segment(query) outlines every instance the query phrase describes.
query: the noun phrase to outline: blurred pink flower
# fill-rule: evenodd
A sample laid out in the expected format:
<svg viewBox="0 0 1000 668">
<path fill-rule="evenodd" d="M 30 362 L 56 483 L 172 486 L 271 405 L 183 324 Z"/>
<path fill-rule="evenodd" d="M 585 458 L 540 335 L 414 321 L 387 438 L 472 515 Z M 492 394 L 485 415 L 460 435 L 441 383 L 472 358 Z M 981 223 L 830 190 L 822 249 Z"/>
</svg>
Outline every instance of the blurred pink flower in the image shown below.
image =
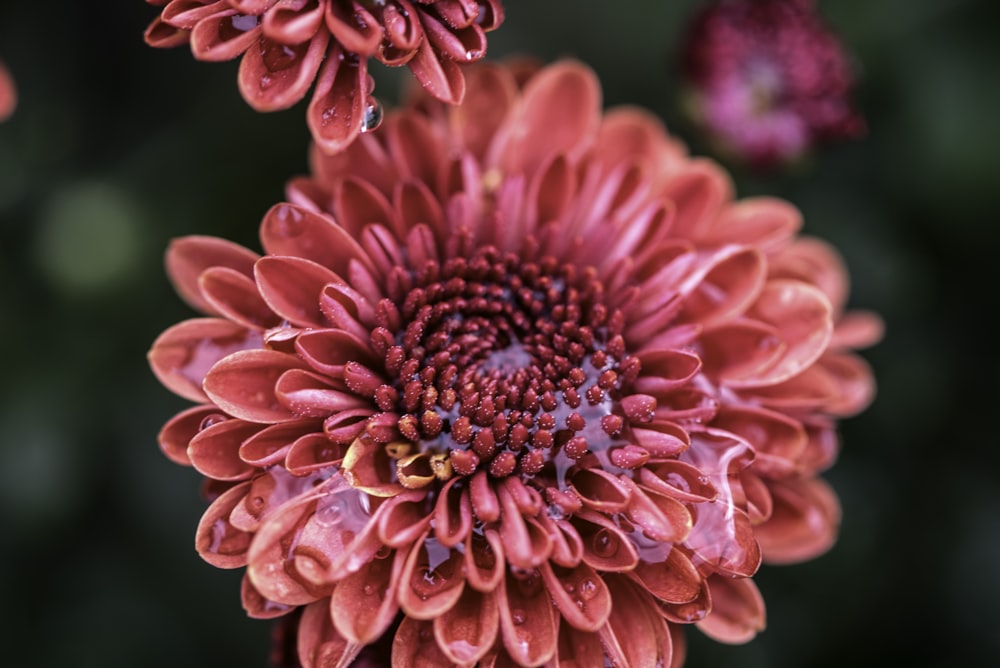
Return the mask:
<svg viewBox="0 0 1000 668">
<path fill-rule="evenodd" d="M 17 90 L 12 76 L 3 61 L 0 61 L 0 122 L 7 120 L 13 113 L 17 105 Z"/>
<path fill-rule="evenodd" d="M 238 77 L 239 91 L 250 106 L 259 111 L 285 110 L 301 100 L 316 81 L 306 118 L 316 144 L 329 154 L 341 151 L 361 133 L 376 128 L 382 117 L 382 107 L 373 96 L 367 61 L 372 57 L 389 66 L 407 65 L 421 85 L 436 98 L 455 105 L 462 100 L 466 85 L 459 64 L 479 60 L 486 54 L 486 33 L 500 26 L 504 16 L 501 0 L 147 0 L 150 4 L 163 7 L 160 15 L 146 28 L 145 41 L 154 47 L 171 47 L 189 43 L 195 59 L 218 62 L 242 56 Z"/>
<path fill-rule="evenodd" d="M 797 237 L 801 216 L 790 204 L 769 197 L 734 201 L 731 180 L 714 162 L 690 157 L 651 115 L 634 107 L 601 111 L 601 89 L 591 69 L 566 60 L 532 73 L 489 64 L 470 69 L 465 102 L 451 108 L 423 94 L 335 157 L 313 151 L 313 175 L 290 181 L 287 201 L 270 209 L 261 223 L 262 256 L 219 238 L 187 237 L 172 242 L 167 269 L 182 298 L 207 316 L 178 323 L 157 338 L 148 357 L 164 386 L 197 403 L 170 420 L 158 438 L 165 455 L 206 475 L 212 502 L 197 530 L 196 549 L 213 566 L 245 569 L 242 602 L 250 615 L 267 619 L 298 611 L 296 652 L 303 667 L 342 666 L 391 648 L 392 665 L 565 665 L 680 666 L 685 654 L 683 626 L 692 623 L 720 642 L 746 642 L 765 626 L 764 603 L 751 578 L 762 560 L 784 563 L 811 558 L 831 547 L 841 514 L 833 490 L 817 476 L 837 455 L 836 419 L 861 411 L 873 398 L 873 375 L 852 349 L 879 338 L 880 322 L 873 314 L 843 313 L 848 281 L 837 254 L 821 241 Z"/>
<path fill-rule="evenodd" d="M 839 39 L 822 20 L 812 0 L 716 0 L 701 11 L 689 27 L 683 49 L 683 64 L 692 115 L 722 151 L 752 166 L 766 168 L 794 161 L 818 144 L 859 137 L 865 130 L 865 121 L 852 104 L 854 79 L 849 59 Z"/>
</svg>

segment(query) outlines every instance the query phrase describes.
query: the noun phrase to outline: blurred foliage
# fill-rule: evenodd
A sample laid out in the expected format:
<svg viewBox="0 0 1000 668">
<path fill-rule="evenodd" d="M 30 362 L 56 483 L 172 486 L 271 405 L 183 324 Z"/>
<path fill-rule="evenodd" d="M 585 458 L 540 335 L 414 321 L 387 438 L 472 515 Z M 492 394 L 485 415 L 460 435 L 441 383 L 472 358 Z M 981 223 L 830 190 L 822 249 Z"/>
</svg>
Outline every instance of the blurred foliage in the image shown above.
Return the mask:
<svg viewBox="0 0 1000 668">
<path fill-rule="evenodd" d="M 246 618 L 239 605 L 239 574 L 218 572 L 195 555 L 192 536 L 203 506 L 195 473 L 169 463 L 156 447 L 156 432 L 184 404 L 154 382 L 144 354 L 159 331 L 191 314 L 166 282 L 160 258 L 170 237 L 192 233 L 220 235 L 256 248 L 256 222 L 283 194 L 284 180 L 307 169 L 304 106 L 268 116 L 252 112 L 236 93 L 236 64 L 197 64 L 184 48 L 163 52 L 145 47 L 141 33 L 156 9 L 136 2 L 3 3 L 0 13 L 0 53 L 19 85 L 20 107 L 0 131 L 0 342 L 6 356 L 0 386 L 0 633 L 6 666 L 264 666 L 269 626 Z M 827 475 L 844 502 L 842 539 L 828 555 L 799 567 L 763 568 L 757 578 L 769 607 L 769 629 L 745 647 L 718 646 L 691 630 L 688 667 L 997 665 L 1000 660 L 1000 474 L 996 437 L 984 419 L 995 410 L 1000 369 L 992 320 L 997 310 L 1000 122 L 998 6 L 986 0 L 838 0 L 821 8 L 856 54 L 861 74 L 860 101 L 871 127 L 866 140 L 829 149 L 795 172 L 763 176 L 734 171 L 739 193 L 782 195 L 803 209 L 807 233 L 827 238 L 842 250 L 853 277 L 852 305 L 881 312 L 889 325 L 885 341 L 865 354 L 879 377 L 880 397 L 869 411 L 844 423 L 842 459 Z M 545 60 L 571 55 L 592 65 L 603 80 L 606 104 L 642 104 L 657 113 L 699 153 L 706 151 L 679 117 L 675 54 L 683 23 L 699 2 L 639 0 L 628 2 L 507 0 L 507 24 L 490 37 L 490 58 L 527 53 Z M 391 102 L 401 79 L 398 72 L 376 67 L 377 94 Z"/>
</svg>

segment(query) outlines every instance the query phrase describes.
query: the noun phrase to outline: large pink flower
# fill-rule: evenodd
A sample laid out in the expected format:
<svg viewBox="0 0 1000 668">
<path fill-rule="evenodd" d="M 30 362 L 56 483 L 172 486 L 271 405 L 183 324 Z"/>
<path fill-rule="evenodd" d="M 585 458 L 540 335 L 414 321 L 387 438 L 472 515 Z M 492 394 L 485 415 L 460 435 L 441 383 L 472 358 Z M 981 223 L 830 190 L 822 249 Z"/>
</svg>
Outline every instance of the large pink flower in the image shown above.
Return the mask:
<svg viewBox="0 0 1000 668">
<path fill-rule="evenodd" d="M 853 106 L 854 75 L 845 48 L 821 17 L 813 0 L 717 0 L 701 10 L 688 29 L 682 55 L 693 115 L 722 151 L 755 167 L 771 167 L 795 160 L 819 144 L 858 137 L 865 131 L 865 121 Z"/>
<path fill-rule="evenodd" d="M 297 652 L 303 667 L 347 665 L 372 644 L 391 645 L 393 665 L 680 665 L 684 655 L 683 625 L 691 623 L 723 642 L 745 642 L 764 626 L 764 605 L 752 578 L 762 559 L 780 563 L 816 557 L 834 542 L 840 513 L 835 494 L 817 475 L 837 454 L 836 420 L 868 405 L 874 386 L 868 367 L 851 350 L 880 336 L 875 316 L 843 313 L 847 279 L 836 253 L 821 241 L 796 237 L 801 217 L 790 204 L 769 198 L 734 201 L 730 181 L 715 163 L 690 157 L 651 115 L 630 107 L 602 113 L 599 83 L 589 68 L 561 61 L 522 81 L 502 66 L 470 69 L 465 104 L 449 108 L 424 95 L 338 155 L 313 154 L 313 175 L 290 182 L 287 202 L 270 209 L 261 226 L 264 256 L 220 239 L 188 236 L 172 243 L 166 266 L 182 297 L 207 316 L 175 324 L 156 340 L 148 357 L 164 385 L 197 404 L 166 424 L 159 441 L 167 456 L 208 476 L 213 500 L 197 531 L 197 549 L 208 562 L 223 568 L 246 567 L 242 600 L 250 616 L 277 617 L 298 609 Z"/>
<path fill-rule="evenodd" d="M 150 46 L 171 47 L 189 43 L 195 58 L 206 61 L 228 60 L 242 55 L 238 78 L 240 92 L 249 105 L 260 112 L 285 109 L 300 101 L 317 81 L 306 116 L 314 141 L 330 154 L 342 150 L 361 133 L 373 129 L 381 122 L 382 108 L 373 96 L 367 61 L 372 57 L 389 66 L 407 65 L 421 85 L 436 98 L 453 104 L 462 101 L 466 84 L 459 64 L 480 60 L 486 54 L 486 33 L 503 23 L 502 0 L 147 0 L 150 4 L 164 8 L 147 29 L 144 37 Z"/>
</svg>

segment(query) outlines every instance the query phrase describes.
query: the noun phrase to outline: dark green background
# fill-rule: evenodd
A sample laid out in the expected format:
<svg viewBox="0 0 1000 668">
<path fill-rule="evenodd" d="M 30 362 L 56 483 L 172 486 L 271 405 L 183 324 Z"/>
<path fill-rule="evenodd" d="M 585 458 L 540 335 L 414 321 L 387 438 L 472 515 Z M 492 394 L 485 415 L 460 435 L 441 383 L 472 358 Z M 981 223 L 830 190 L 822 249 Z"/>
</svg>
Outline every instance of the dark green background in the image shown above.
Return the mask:
<svg viewBox="0 0 1000 668">
<path fill-rule="evenodd" d="M 145 47 L 141 34 L 156 10 L 140 1 L 0 2 L 0 53 L 18 81 L 21 98 L 16 115 L 0 128 L 0 590 L 0 661 L 6 666 L 148 667 L 169 666 L 264 666 L 269 624 L 246 619 L 239 605 L 238 574 L 208 567 L 193 551 L 193 533 L 202 509 L 196 473 L 167 462 L 155 444 L 157 429 L 184 403 L 155 383 L 144 355 L 158 332 L 191 314 L 165 281 L 161 256 L 169 238 L 188 233 L 217 234 L 256 247 L 256 222 L 281 197 L 285 178 L 306 171 L 304 106 L 270 116 L 253 113 L 236 94 L 235 64 L 196 63 L 185 48 L 165 52 Z M 885 341 L 865 354 L 877 371 L 880 397 L 868 412 L 843 424 L 843 456 L 828 476 L 845 506 L 841 540 L 829 554 L 807 565 L 762 569 L 757 579 L 769 606 L 769 629 L 746 647 L 720 647 L 691 632 L 689 667 L 1000 666 L 1000 462 L 994 419 L 998 412 L 997 270 L 1000 126 L 1000 55 L 997 4 L 988 0 L 839 0 L 821 7 L 857 55 L 862 74 L 859 99 L 871 127 L 866 140 L 829 149 L 803 171 L 763 178 L 735 172 L 740 194 L 771 193 L 788 198 L 804 211 L 806 231 L 830 239 L 844 252 L 854 280 L 852 304 L 882 312 L 889 326 Z M 591 64 L 603 79 L 607 103 L 640 103 L 653 109 L 700 152 L 699 145 L 676 116 L 676 80 L 671 63 L 685 18 L 697 1 L 508 0 L 507 24 L 490 38 L 490 57 L 525 52 L 547 59 L 570 54 Z M 378 92 L 388 98 L 397 88 L 398 72 L 377 68 Z"/>
</svg>

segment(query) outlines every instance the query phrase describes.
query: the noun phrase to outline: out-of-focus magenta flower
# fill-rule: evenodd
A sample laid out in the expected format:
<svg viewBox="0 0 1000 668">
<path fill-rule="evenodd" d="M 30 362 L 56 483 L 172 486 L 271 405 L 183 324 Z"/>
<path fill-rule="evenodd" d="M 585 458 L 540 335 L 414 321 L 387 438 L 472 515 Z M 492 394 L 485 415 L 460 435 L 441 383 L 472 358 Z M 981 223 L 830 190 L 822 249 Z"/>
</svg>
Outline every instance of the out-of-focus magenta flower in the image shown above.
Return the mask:
<svg viewBox="0 0 1000 668">
<path fill-rule="evenodd" d="M 859 137 L 865 130 L 865 121 L 852 104 L 854 79 L 850 62 L 841 42 L 821 18 L 812 0 L 715 0 L 701 11 L 688 29 L 682 53 L 690 113 L 722 152 L 757 168 L 770 168 L 796 160 L 818 144 Z"/>
<path fill-rule="evenodd" d="M 7 120 L 13 113 L 17 105 L 17 91 L 12 77 L 8 69 L 4 63 L 0 60 L 0 122 Z"/>
<path fill-rule="evenodd" d="M 272 207 L 261 224 L 262 255 L 218 238 L 189 236 L 172 242 L 167 269 L 180 294 L 205 316 L 173 325 L 156 340 L 148 356 L 154 373 L 172 391 L 197 403 L 168 422 L 158 438 L 165 455 L 206 475 L 212 501 L 197 531 L 196 548 L 207 561 L 222 568 L 246 567 L 242 600 L 249 615 L 270 619 L 298 610 L 296 651 L 302 666 L 378 665 L 378 652 L 391 651 L 393 665 L 563 665 L 680 666 L 685 653 L 683 626 L 691 623 L 723 642 L 745 642 L 764 627 L 764 603 L 751 578 L 763 559 L 782 564 L 815 557 L 835 541 L 840 511 L 835 493 L 818 476 L 836 457 L 836 420 L 865 408 L 874 394 L 871 372 L 852 350 L 880 337 L 879 319 L 869 314 L 843 313 L 848 281 L 838 255 L 822 241 L 798 237 L 800 214 L 783 200 L 734 200 L 730 179 L 714 162 L 690 157 L 651 115 L 631 107 L 602 112 L 600 86 L 590 69 L 568 60 L 533 73 L 487 64 L 470 69 L 465 103 L 450 108 L 424 94 L 335 157 L 314 150 L 312 175 L 290 181 L 287 202 Z"/>
<path fill-rule="evenodd" d="M 146 43 L 158 47 L 171 47 L 189 43 L 195 58 L 205 61 L 223 61 L 242 55 L 238 78 L 240 92 L 249 105 L 260 112 L 285 109 L 300 101 L 316 81 L 306 118 L 316 144 L 329 154 L 341 151 L 361 133 L 375 128 L 382 120 L 382 107 L 373 96 L 367 61 L 372 57 L 389 66 L 407 65 L 421 85 L 437 99 L 454 104 L 461 102 L 466 86 L 460 65 L 479 60 L 487 53 L 486 33 L 503 23 L 502 0 L 146 0 L 163 10 L 145 31 Z"/>
</svg>

